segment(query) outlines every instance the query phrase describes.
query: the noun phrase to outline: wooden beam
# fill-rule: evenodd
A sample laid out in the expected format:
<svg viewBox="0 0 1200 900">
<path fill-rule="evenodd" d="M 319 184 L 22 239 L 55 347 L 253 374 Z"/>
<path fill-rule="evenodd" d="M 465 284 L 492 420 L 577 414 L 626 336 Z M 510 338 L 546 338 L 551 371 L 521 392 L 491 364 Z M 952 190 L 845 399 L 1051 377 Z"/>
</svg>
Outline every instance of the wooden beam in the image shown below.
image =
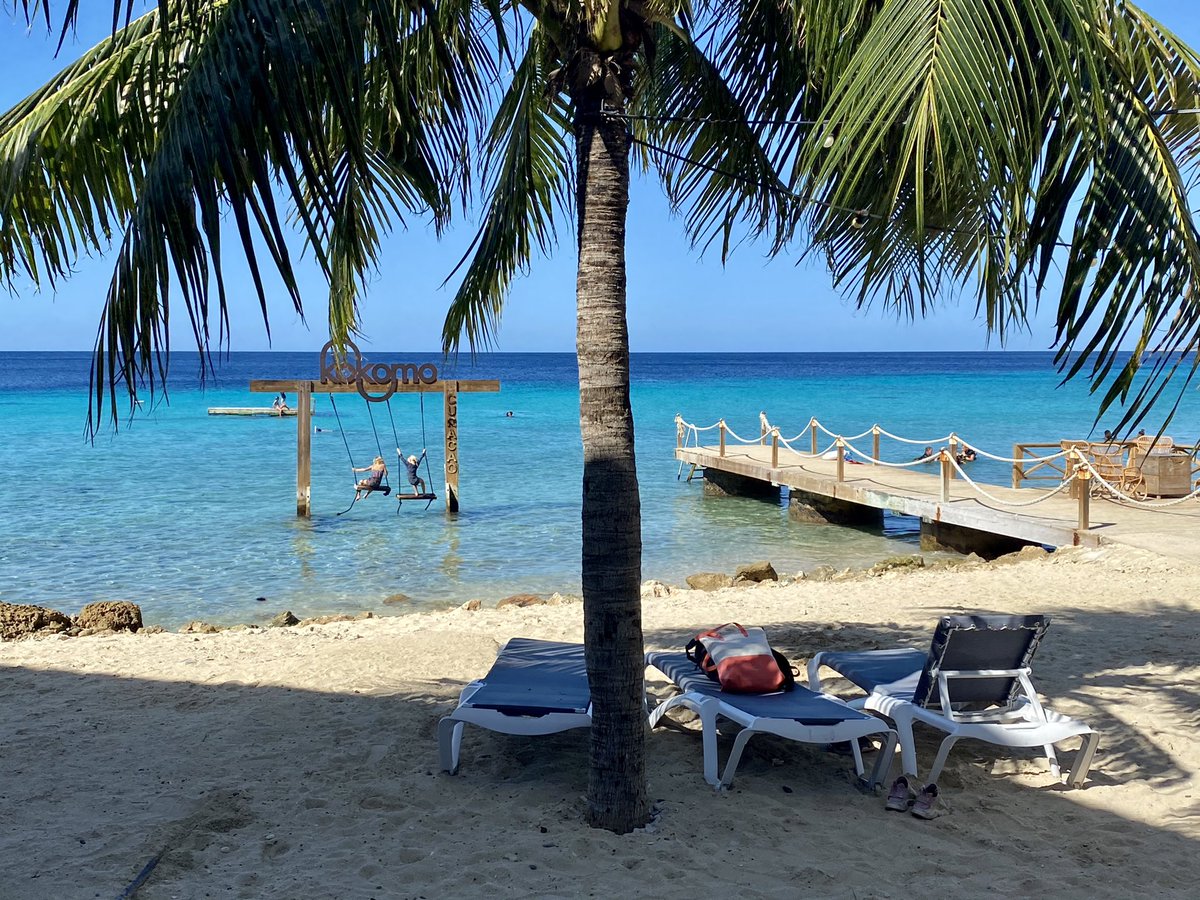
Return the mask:
<svg viewBox="0 0 1200 900">
<path fill-rule="evenodd" d="M 311 517 L 311 474 L 312 396 L 306 384 L 296 389 L 297 402 L 297 515 L 303 517 Z"/>
<path fill-rule="evenodd" d="M 259 393 L 298 392 L 305 387 L 312 393 L 358 393 L 357 384 L 324 384 L 319 381 L 309 380 L 260 379 L 250 381 L 249 391 Z M 500 380 L 478 380 L 446 381 L 440 380 L 432 384 L 416 383 L 396 385 L 396 393 L 436 393 L 451 390 L 461 393 L 490 392 L 500 392 Z M 380 384 L 365 383 L 368 390 L 381 392 L 390 387 L 390 383 Z"/>
<path fill-rule="evenodd" d="M 462 382 L 448 382 L 444 393 L 445 435 L 445 472 L 446 510 L 453 513 L 459 511 L 459 477 L 457 405 L 457 387 Z"/>
</svg>

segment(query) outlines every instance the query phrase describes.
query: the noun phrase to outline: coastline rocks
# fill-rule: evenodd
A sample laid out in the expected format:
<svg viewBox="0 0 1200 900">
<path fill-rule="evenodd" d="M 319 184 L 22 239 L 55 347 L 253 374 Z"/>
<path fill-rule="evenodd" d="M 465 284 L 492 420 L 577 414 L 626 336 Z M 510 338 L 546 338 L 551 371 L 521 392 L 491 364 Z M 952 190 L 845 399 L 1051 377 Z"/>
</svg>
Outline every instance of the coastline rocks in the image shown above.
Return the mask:
<svg viewBox="0 0 1200 900">
<path fill-rule="evenodd" d="M 138 631 L 143 625 L 140 607 L 132 602 L 122 601 L 107 601 L 87 604 L 74 619 L 74 624 L 82 629 L 90 629 L 94 633 L 107 629 L 115 631 Z"/>
<path fill-rule="evenodd" d="M 1028 545 L 1015 552 L 1004 555 L 992 560 L 992 565 L 997 566 L 1010 565 L 1032 560 L 1043 559 L 1049 555 L 1048 551 L 1038 545 Z"/>
<path fill-rule="evenodd" d="M 803 574 L 805 580 L 821 582 L 832 580 L 837 573 L 836 569 L 833 565 L 823 564 Z"/>
<path fill-rule="evenodd" d="M 499 608 L 511 607 L 522 608 L 537 605 L 545 605 L 547 601 L 537 595 L 527 594 L 516 594 L 504 598 L 498 601 L 496 605 Z"/>
<path fill-rule="evenodd" d="M 303 627 L 313 625 L 324 625 L 339 622 L 353 621 L 360 617 L 347 614 L 331 614 L 307 618 L 302 620 L 297 623 L 298 627 Z"/>
<path fill-rule="evenodd" d="M 300 620 L 290 611 L 285 611 L 274 616 L 268 624 L 268 627 L 287 627 L 299 624 Z"/>
<path fill-rule="evenodd" d="M 642 583 L 640 593 L 643 599 L 668 597 L 672 594 L 674 590 L 672 586 L 656 580 L 650 580 Z"/>
<path fill-rule="evenodd" d="M 704 572 L 691 575 L 685 579 L 687 586 L 693 590 L 711 592 L 733 585 L 733 579 L 725 573 Z"/>
<path fill-rule="evenodd" d="M 72 626 L 71 618 L 60 612 L 32 605 L 0 603 L 0 639 L 9 640 L 39 631 L 60 632 Z"/>
<path fill-rule="evenodd" d="M 461 608 L 467 611 L 479 611 L 482 606 L 482 601 L 479 599 L 471 599 L 462 604 Z"/>
<path fill-rule="evenodd" d="M 917 568 L 924 568 L 926 564 L 924 558 L 918 555 L 888 557 L 877 562 L 867 570 L 867 574 L 876 577 L 888 572 L 898 570 L 909 570 Z"/>
<path fill-rule="evenodd" d="M 221 629 L 212 624 L 196 620 L 188 623 L 178 631 L 182 634 L 213 634 L 218 633 Z"/>
<path fill-rule="evenodd" d="M 751 582 L 778 581 L 778 574 L 769 561 L 758 561 L 738 566 L 733 579 L 734 583 L 745 582 Z"/>
<path fill-rule="evenodd" d="M 412 598 L 403 593 L 397 592 L 388 596 L 382 601 L 384 605 L 400 605 L 412 603 Z"/>
</svg>

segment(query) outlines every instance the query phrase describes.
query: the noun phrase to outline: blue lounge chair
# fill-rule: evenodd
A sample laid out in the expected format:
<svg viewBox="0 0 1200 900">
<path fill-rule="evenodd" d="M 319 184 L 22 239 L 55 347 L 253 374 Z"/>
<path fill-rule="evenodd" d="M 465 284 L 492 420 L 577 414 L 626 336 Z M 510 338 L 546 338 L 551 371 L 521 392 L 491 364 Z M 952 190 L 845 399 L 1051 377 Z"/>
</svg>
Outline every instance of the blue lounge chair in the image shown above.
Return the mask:
<svg viewBox="0 0 1200 900">
<path fill-rule="evenodd" d="M 463 690 L 456 710 L 440 720 L 438 731 L 440 767 L 451 774 L 458 772 L 463 725 L 469 723 L 507 734 L 542 735 L 591 725 L 591 701 L 582 645 L 513 637 L 502 647 L 494 664 L 484 678 L 472 682 Z"/>
<path fill-rule="evenodd" d="M 1043 708 L 1031 680 L 1030 662 L 1050 621 L 1046 616 L 978 616 L 958 615 L 940 619 L 929 650 L 901 649 L 853 652 L 820 652 L 808 664 L 809 687 L 820 690 L 820 666 L 832 668 L 868 694 L 852 703 L 893 720 L 899 733 L 904 773 L 917 776 L 912 724 L 921 721 L 946 733 L 927 780 L 935 783 L 955 742 L 968 737 L 1007 747 L 1043 747 L 1054 775 L 1060 775 L 1054 744 L 1069 737 L 1080 736 L 1083 742 L 1067 780 L 1072 788 L 1083 785 L 1100 737 L 1089 725 Z"/>
<path fill-rule="evenodd" d="M 746 743 L 754 734 L 765 733 L 797 741 L 822 745 L 843 742 L 850 743 L 858 776 L 863 778 L 864 768 L 858 738 L 872 735 L 881 736 L 884 741 L 868 783 L 872 786 L 882 783 L 894 754 L 897 738 L 896 732 L 880 719 L 857 711 L 841 700 L 797 686 L 793 691 L 761 695 L 736 694 L 722 691 L 719 684 L 709 679 L 685 654 L 676 652 L 651 652 L 646 655 L 647 665 L 659 670 L 677 686 L 680 692 L 659 704 L 650 715 L 650 727 L 655 727 L 669 710 L 682 706 L 695 712 L 701 720 L 705 780 L 719 790 L 731 784 Z M 718 777 L 717 746 L 718 721 L 721 717 L 741 726 L 722 774 Z"/>
</svg>

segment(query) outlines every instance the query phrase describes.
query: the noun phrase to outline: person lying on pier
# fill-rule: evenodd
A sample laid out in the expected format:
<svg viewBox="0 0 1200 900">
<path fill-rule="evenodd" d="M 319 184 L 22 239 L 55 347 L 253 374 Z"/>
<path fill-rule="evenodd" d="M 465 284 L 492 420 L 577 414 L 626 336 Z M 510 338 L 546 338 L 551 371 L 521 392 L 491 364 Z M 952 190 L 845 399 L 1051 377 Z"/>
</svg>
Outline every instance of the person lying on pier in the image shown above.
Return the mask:
<svg viewBox="0 0 1200 900">
<path fill-rule="evenodd" d="M 913 462 L 928 461 L 932 461 L 935 455 L 932 446 L 926 446 L 922 454 L 914 458 Z"/>
<path fill-rule="evenodd" d="M 418 469 L 420 462 L 426 457 L 426 449 L 423 448 L 422 452 L 419 457 L 412 455 L 405 458 L 400 448 L 397 446 L 396 451 L 398 456 L 401 460 L 405 467 L 409 483 L 413 488 L 413 493 L 423 496 L 426 492 L 425 481 L 418 476 Z"/>
<path fill-rule="evenodd" d="M 380 485 L 388 470 L 383 457 L 377 456 L 369 467 L 352 467 L 352 472 L 369 472 L 368 476 L 356 482 L 355 502 L 375 491 L 380 489 Z"/>
</svg>

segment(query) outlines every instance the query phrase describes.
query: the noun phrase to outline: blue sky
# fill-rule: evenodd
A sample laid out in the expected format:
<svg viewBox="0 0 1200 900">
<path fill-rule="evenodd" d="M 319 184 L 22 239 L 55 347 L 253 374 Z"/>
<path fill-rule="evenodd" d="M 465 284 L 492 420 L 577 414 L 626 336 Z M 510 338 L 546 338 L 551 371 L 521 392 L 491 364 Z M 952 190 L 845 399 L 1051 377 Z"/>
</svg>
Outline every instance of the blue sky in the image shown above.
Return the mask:
<svg viewBox="0 0 1200 900">
<path fill-rule="evenodd" d="M 628 311 L 633 351 L 834 351 L 998 349 L 974 316 L 973 298 L 939 308 L 928 318 L 911 323 L 877 308 L 858 310 L 831 289 L 828 273 L 818 264 L 766 258 L 764 247 L 743 246 L 724 267 L 715 255 L 700 258 L 688 244 L 652 179 L 637 179 L 632 187 L 628 239 Z M 470 243 L 475 228 L 465 222 L 438 242 L 421 221 L 386 238 L 381 267 L 362 302 L 363 346 L 381 349 L 429 350 L 440 346 L 441 325 L 451 292 L 440 285 Z M 91 349 L 111 269 L 110 259 L 82 260 L 75 275 L 55 292 L 37 292 L 26 284 L 15 297 L 0 289 L 0 350 Z M 573 225 L 567 222 L 553 258 L 535 260 L 529 275 L 517 278 L 506 307 L 494 349 L 510 352 L 573 351 L 575 259 Z M 278 285 L 272 293 L 270 342 L 247 274 L 228 251 L 233 350 L 318 350 L 325 341 L 325 285 L 315 266 L 304 263 L 301 275 L 308 323 L 300 321 Z M 9 108 L 108 32 L 112 5 L 92 0 L 75 40 L 69 40 L 59 60 L 54 58 L 55 41 L 38 26 L 30 32 L 5 3 L 0 15 L 0 56 L 4 61 L 0 108 Z M 1200 44 L 1200 18 L 1194 0 L 1143 0 L 1141 6 L 1195 46 Z M 1029 331 L 1008 336 L 1007 350 L 1043 350 L 1052 346 L 1052 317 L 1048 310 L 1034 316 Z M 182 306 L 175 311 L 177 350 L 191 347 Z"/>
</svg>

